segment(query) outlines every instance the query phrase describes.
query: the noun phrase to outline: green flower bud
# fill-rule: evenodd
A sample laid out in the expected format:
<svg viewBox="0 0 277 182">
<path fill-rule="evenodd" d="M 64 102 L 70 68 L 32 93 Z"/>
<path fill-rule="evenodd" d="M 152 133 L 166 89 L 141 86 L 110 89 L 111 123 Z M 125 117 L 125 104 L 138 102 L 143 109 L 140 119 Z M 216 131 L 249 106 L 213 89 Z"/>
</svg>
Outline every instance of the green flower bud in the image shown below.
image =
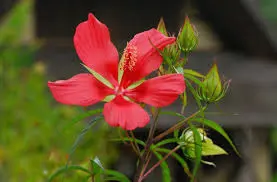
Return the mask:
<svg viewBox="0 0 277 182">
<path fill-rule="evenodd" d="M 186 17 L 183 27 L 180 30 L 177 39 L 177 41 L 181 50 L 186 53 L 188 53 L 195 49 L 198 43 L 198 34 L 196 30 L 192 24 L 191 25 L 190 21 L 188 17 Z"/>
<path fill-rule="evenodd" d="M 164 49 L 162 53 L 166 63 L 170 64 L 171 65 L 175 63 L 176 61 L 180 59 L 180 53 L 181 53 L 178 47 L 177 43 L 172 43 L 174 44 L 169 45 Z M 166 36 L 169 36 L 168 32 L 167 32 L 165 24 L 163 18 L 161 18 L 158 25 L 157 30 L 159 31 Z"/>
<path fill-rule="evenodd" d="M 166 36 L 168 36 L 168 32 L 167 32 L 165 24 L 163 18 L 161 18 L 158 25 L 157 30 Z"/>
<path fill-rule="evenodd" d="M 199 133 L 202 139 L 202 156 L 222 155 L 227 153 L 225 150 L 218 146 L 214 144 L 212 140 L 208 137 L 207 136 L 206 132 L 202 128 L 198 128 L 197 130 Z M 189 129 L 184 131 L 180 138 L 181 142 L 179 142 L 179 145 L 181 145 L 184 153 L 187 156 L 191 158 L 195 158 L 195 145 L 193 131 Z"/>
<path fill-rule="evenodd" d="M 216 102 L 220 100 L 226 93 L 228 89 L 230 81 L 226 82 L 223 85 L 218 72 L 218 68 L 216 64 L 214 64 L 211 69 L 210 69 L 203 82 L 202 82 L 203 84 L 200 90 L 201 93 L 199 94 L 201 99 L 207 102 Z"/>
</svg>

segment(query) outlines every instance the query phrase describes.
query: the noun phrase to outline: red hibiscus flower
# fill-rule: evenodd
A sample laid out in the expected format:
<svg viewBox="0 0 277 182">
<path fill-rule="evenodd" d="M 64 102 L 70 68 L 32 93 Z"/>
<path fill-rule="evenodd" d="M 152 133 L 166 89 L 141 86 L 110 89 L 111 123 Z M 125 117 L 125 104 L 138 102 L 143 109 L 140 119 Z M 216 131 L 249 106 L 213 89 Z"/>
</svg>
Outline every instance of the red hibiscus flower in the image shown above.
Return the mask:
<svg viewBox="0 0 277 182">
<path fill-rule="evenodd" d="M 165 46 L 174 42 L 176 38 L 170 37 L 166 37 L 155 29 L 152 29 L 138 34 L 127 44 L 120 62 L 117 50 L 110 39 L 108 28 L 95 18 L 93 14 L 89 14 L 87 21 L 81 23 L 77 26 L 74 38 L 74 44 L 78 55 L 86 67 L 92 74 L 86 73 L 78 74 L 67 80 L 61 80 L 47 83 L 55 99 L 60 103 L 73 105 L 88 106 L 104 100 L 108 102 L 104 105 L 103 114 L 107 123 L 112 126 L 119 126 L 127 130 L 132 130 L 138 127 L 144 127 L 150 120 L 148 113 L 137 103 L 145 103 L 152 106 L 161 107 L 171 104 L 184 91 L 185 87 L 184 79 L 182 74 L 170 74 L 153 78 L 145 81 L 143 79 L 160 66 L 163 60 L 157 49 L 163 49 Z"/>
</svg>

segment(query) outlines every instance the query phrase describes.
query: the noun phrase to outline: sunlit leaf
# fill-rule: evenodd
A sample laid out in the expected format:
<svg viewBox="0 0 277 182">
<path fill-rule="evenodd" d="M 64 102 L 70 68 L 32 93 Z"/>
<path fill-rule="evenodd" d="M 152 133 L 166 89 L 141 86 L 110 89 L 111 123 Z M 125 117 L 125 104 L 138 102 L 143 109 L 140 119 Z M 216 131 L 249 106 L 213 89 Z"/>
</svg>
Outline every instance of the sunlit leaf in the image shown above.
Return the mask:
<svg viewBox="0 0 277 182">
<path fill-rule="evenodd" d="M 201 74 L 200 73 L 195 71 L 191 69 L 184 69 L 183 72 L 187 75 L 191 75 L 196 77 L 205 78 L 205 76 Z"/>
<path fill-rule="evenodd" d="M 196 77 L 190 74 L 184 73 L 184 77 L 187 79 L 191 80 L 193 82 L 199 86 L 197 87 L 202 87 L 203 85 L 202 81 L 200 80 Z"/>
<path fill-rule="evenodd" d="M 216 167 L 216 164 L 212 162 L 203 160 L 201 160 L 201 163 L 215 167 Z"/>
<path fill-rule="evenodd" d="M 210 143 L 206 142 L 203 142 L 202 145 L 202 156 L 220 155 L 227 154 L 229 154 L 226 151 L 217 145 L 216 145 L 211 142 L 212 143 L 208 142 Z"/>
<path fill-rule="evenodd" d="M 203 118 L 194 118 L 193 121 L 195 121 L 205 125 L 211 128 L 216 131 L 224 137 L 229 143 L 232 147 L 235 152 L 240 156 L 240 155 L 237 149 L 228 135 L 220 125 L 213 121 Z"/>
</svg>

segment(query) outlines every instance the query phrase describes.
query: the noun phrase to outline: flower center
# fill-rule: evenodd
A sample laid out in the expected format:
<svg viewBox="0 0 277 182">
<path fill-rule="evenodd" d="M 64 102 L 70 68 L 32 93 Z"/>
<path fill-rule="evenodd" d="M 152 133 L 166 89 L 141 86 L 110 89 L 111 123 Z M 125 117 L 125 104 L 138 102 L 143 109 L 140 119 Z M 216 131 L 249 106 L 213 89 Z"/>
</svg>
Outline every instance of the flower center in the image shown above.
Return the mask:
<svg viewBox="0 0 277 182">
<path fill-rule="evenodd" d="M 115 86 L 114 93 L 116 96 L 121 95 L 123 96 L 125 92 L 125 89 L 119 86 L 117 86 L 116 88 Z"/>
<path fill-rule="evenodd" d="M 135 66 L 137 62 L 137 57 L 138 53 L 137 51 L 137 47 L 129 43 L 125 49 L 123 55 L 123 60 L 120 65 L 120 69 L 124 71 L 129 70 L 129 71 L 133 71 Z"/>
</svg>

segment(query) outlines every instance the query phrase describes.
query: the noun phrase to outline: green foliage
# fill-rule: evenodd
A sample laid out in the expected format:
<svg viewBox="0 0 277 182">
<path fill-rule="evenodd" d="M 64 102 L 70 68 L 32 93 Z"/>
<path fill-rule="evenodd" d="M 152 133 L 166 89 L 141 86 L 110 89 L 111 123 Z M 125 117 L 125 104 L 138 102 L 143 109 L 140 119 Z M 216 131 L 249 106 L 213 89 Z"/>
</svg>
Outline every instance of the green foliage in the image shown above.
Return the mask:
<svg viewBox="0 0 277 182">
<path fill-rule="evenodd" d="M 163 182 L 171 182 L 171 179 L 170 170 L 166 161 L 162 161 L 160 165 L 160 166 L 162 170 L 162 176 Z M 153 152 L 155 156 L 156 156 L 158 160 L 162 160 L 163 159 L 162 155 L 161 155 L 157 152 L 153 151 L 155 152 Z"/>
<path fill-rule="evenodd" d="M 53 173 L 48 180 L 48 182 L 51 182 L 55 180 L 57 181 L 62 180 L 62 176 L 63 174 L 69 172 L 67 171 L 72 171 L 76 173 L 80 171 L 86 174 L 85 181 L 86 182 L 90 179 L 91 181 L 96 182 L 110 181 L 110 180 L 122 182 L 130 182 L 130 180 L 123 174 L 119 172 L 112 170 L 108 170 L 104 168 L 101 162 L 98 157 L 93 158 L 95 159 L 90 159 L 89 162 L 89 166 L 83 167 L 84 166 L 71 165 L 62 167 Z"/>
<path fill-rule="evenodd" d="M 102 159 L 104 164 L 107 165 L 116 158 L 117 154 L 115 149 L 108 141 L 108 136 L 112 135 L 108 126 L 103 122 L 99 122 L 94 129 L 90 129 L 78 144 L 80 144 L 68 161 L 70 149 L 79 134 L 85 126 L 87 122 L 77 122 L 95 114 L 99 114 L 99 110 L 89 111 L 89 115 L 83 111 L 74 107 L 70 107 L 61 105 L 56 105 L 49 93 L 46 83 L 45 71 L 46 69 L 44 64 L 40 62 L 34 62 L 34 53 L 38 48 L 37 44 L 21 42 L 24 36 L 22 33 L 25 28 L 32 5 L 32 1 L 27 0 L 23 0 L 13 8 L 11 12 L 6 15 L 0 27 L 0 95 L 1 100 L 0 105 L 0 113 L 1 117 L 0 126 L 0 181 L 15 182 L 19 181 L 38 182 L 45 181 L 49 175 L 61 166 L 67 163 L 72 164 L 83 164 L 88 158 L 97 154 Z M 83 174 L 71 174 L 67 173 L 64 177 L 70 176 L 71 181 L 79 181 L 87 176 Z"/>
<path fill-rule="evenodd" d="M 212 129 L 222 135 L 229 143 L 232 147 L 235 152 L 236 152 L 239 157 L 240 155 L 237 149 L 233 143 L 230 137 L 229 136 L 220 125 L 213 121 L 203 118 L 194 118 L 193 121 L 198 122 Z"/>
</svg>

